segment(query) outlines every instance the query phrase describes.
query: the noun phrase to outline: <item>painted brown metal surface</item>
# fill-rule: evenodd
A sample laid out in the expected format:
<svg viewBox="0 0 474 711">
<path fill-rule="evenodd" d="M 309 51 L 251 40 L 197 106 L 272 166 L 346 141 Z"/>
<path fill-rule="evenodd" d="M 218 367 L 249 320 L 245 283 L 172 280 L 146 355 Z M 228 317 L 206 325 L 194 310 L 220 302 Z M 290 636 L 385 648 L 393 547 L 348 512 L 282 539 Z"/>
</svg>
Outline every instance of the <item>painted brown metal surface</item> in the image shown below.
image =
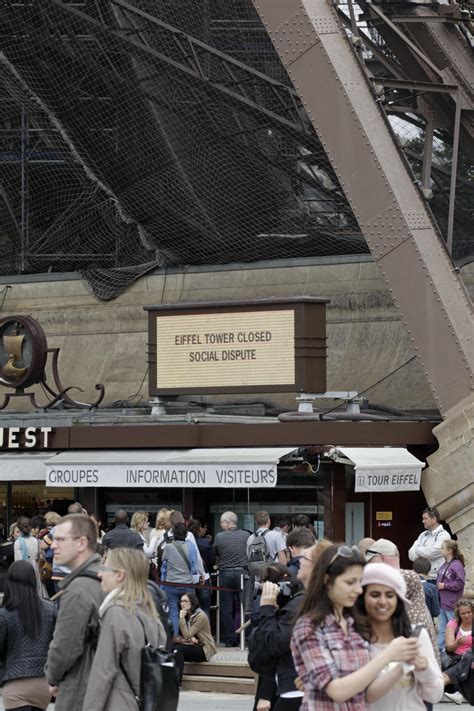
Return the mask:
<svg viewBox="0 0 474 711">
<path fill-rule="evenodd" d="M 358 422 L 317 421 L 311 422 L 248 424 L 167 424 L 138 426 L 69 427 L 69 449 L 171 448 L 281 446 L 325 445 L 329 444 L 366 446 L 383 446 L 436 445 L 436 440 L 432 433 L 434 422 Z M 59 438 L 59 430 L 55 430 L 55 438 Z M 54 444 L 60 439 L 53 439 Z"/>
<path fill-rule="evenodd" d="M 252 0 L 293 83 L 301 98 L 352 207 L 372 253 L 390 290 L 402 321 L 410 337 L 438 406 L 443 413 L 468 396 L 473 388 L 474 355 L 472 306 L 463 284 L 454 269 L 437 229 L 401 152 L 394 140 L 386 117 L 379 105 L 354 50 L 338 20 L 335 10 L 324 0 Z"/>
<path fill-rule="evenodd" d="M 0 324 L 1 358 L 3 362 L 0 366 L 0 381 L 1 385 L 12 388 L 27 388 L 42 380 L 47 357 L 47 342 L 43 329 L 37 321 L 28 316 L 14 315 L 1 319 Z"/>
</svg>

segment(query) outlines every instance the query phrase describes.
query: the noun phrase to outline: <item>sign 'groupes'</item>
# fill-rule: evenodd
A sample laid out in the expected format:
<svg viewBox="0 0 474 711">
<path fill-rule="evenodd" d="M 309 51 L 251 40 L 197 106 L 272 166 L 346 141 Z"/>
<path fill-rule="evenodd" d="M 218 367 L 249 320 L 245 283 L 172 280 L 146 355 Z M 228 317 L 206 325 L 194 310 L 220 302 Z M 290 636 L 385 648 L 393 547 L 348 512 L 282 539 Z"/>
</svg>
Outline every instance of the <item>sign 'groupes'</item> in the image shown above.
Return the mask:
<svg viewBox="0 0 474 711">
<path fill-rule="evenodd" d="M 201 464 L 195 467 L 146 467 L 140 468 L 127 465 L 110 465 L 104 464 L 91 467 L 72 466 L 64 467 L 55 466 L 53 462 L 47 464 L 46 486 L 115 487 L 187 487 L 192 486 L 200 488 L 230 487 L 261 488 L 275 487 L 277 482 L 277 464 L 272 464 L 262 466 L 236 463 L 231 466 Z"/>
</svg>

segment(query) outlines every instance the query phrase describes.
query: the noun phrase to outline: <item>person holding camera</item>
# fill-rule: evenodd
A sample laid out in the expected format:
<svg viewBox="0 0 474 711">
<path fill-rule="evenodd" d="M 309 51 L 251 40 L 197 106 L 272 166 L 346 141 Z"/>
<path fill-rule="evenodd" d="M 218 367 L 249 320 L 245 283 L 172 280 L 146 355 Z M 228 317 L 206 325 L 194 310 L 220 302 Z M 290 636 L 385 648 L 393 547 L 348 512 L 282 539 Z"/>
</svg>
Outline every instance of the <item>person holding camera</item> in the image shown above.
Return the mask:
<svg viewBox="0 0 474 711">
<path fill-rule="evenodd" d="M 297 689 L 294 682 L 297 675 L 290 650 L 290 641 L 295 615 L 302 601 L 303 587 L 284 565 L 278 564 L 268 566 L 262 582 L 260 601 L 260 616 L 259 625 L 253 633 L 250 643 L 249 663 L 252 668 L 260 674 L 261 680 L 256 708 L 259 711 L 266 711 L 271 708 L 275 711 L 298 711 L 304 694 Z M 266 679 L 274 679 L 276 674 L 278 684 L 276 705 L 272 705 L 270 695 L 266 687 Z"/>
</svg>

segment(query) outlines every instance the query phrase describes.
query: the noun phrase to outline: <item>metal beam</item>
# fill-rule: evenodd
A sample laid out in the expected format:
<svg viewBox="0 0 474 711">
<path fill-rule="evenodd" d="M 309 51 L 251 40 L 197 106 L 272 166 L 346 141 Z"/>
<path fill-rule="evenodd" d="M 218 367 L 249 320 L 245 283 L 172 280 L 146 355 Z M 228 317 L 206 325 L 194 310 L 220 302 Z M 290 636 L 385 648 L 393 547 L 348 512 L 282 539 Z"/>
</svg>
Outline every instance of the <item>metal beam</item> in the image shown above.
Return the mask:
<svg viewBox="0 0 474 711">
<path fill-rule="evenodd" d="M 440 410 L 445 413 L 470 394 L 474 386 L 474 357 L 472 305 L 462 282 L 455 270 L 431 215 L 414 181 L 414 177 L 400 148 L 395 140 L 386 116 L 375 95 L 333 7 L 324 0 L 252 0 L 293 83 L 301 98 L 351 205 L 374 258 L 391 293 Z"/>
<path fill-rule="evenodd" d="M 120 0 L 115 0 L 113 4 L 130 14 L 150 23 L 150 31 L 155 27 L 176 38 L 175 45 L 181 55 L 179 61 L 161 51 L 156 50 L 143 40 L 127 34 L 125 29 L 106 25 L 87 14 L 60 0 L 42 0 L 44 5 L 55 6 L 65 14 L 75 17 L 88 26 L 94 29 L 97 34 L 105 34 L 122 46 L 132 46 L 150 59 L 164 63 L 190 78 L 197 80 L 239 102 L 266 115 L 270 119 L 307 135 L 312 133 L 309 128 L 305 111 L 297 93 L 294 89 L 256 70 L 226 54 L 159 20 L 151 15 Z M 228 82 L 214 80 L 204 72 L 201 56 L 216 60 L 223 70 L 227 66 Z M 256 99 L 257 91 L 251 93 L 247 90 L 253 86 L 260 86 L 267 92 L 271 92 L 279 99 L 280 111 L 271 111 Z M 240 72 L 240 76 L 232 75 L 232 68 L 236 72 Z"/>
<path fill-rule="evenodd" d="M 406 80 L 394 79 L 387 77 L 373 77 L 372 80 L 375 84 L 379 84 L 388 88 L 395 88 L 406 89 L 417 92 L 431 92 L 440 93 L 457 94 L 458 89 L 457 85 L 444 84 L 431 82 L 426 82 Z"/>
</svg>

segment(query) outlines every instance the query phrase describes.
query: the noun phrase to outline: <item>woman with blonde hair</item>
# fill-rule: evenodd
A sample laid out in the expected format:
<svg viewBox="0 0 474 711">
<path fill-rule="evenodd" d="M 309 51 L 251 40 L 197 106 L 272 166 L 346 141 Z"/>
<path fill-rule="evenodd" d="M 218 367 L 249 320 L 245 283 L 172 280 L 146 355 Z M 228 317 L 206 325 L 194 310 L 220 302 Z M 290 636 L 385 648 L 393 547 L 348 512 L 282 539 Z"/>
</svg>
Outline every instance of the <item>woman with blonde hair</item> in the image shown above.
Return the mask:
<svg viewBox="0 0 474 711">
<path fill-rule="evenodd" d="M 156 537 L 157 540 L 156 547 L 161 543 L 166 533 L 171 527 L 170 520 L 170 516 L 173 510 L 162 508 L 158 512 L 156 517 L 155 528 L 151 531 L 150 538 L 150 545 Z"/>
<path fill-rule="evenodd" d="M 137 711 L 140 688 L 141 650 L 148 643 L 154 647 L 164 646 L 166 642 L 166 635 L 147 586 L 148 570 L 148 562 L 142 552 L 132 548 L 116 548 L 108 551 L 103 571 L 100 575 L 102 589 L 107 595 L 99 609 L 100 631 L 97 648 L 83 703 L 83 711 Z"/>
<path fill-rule="evenodd" d="M 61 518 L 60 514 L 54 511 L 47 511 L 44 517 L 45 521 L 45 523 L 47 528 L 50 529 L 57 525 L 60 522 Z"/>
</svg>

